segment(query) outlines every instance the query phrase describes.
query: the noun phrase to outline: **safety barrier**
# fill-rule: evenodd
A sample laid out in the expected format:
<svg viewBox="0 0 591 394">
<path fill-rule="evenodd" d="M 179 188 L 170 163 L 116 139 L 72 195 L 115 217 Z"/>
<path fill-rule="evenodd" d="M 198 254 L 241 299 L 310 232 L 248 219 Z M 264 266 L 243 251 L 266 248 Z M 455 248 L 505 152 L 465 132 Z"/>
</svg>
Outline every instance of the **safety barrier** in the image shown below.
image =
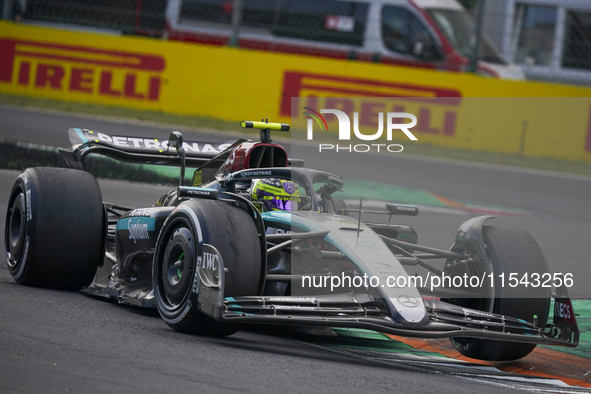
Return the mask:
<svg viewBox="0 0 591 394">
<path fill-rule="evenodd" d="M 519 154 L 535 157 L 551 157 L 591 162 L 591 88 L 531 82 L 499 80 L 466 74 L 458 74 L 384 65 L 198 45 L 136 37 L 125 37 L 77 32 L 0 22 L 0 92 L 63 100 L 161 111 L 175 114 L 204 116 L 233 121 L 267 117 L 276 121 L 290 122 L 292 97 L 304 97 L 302 107 L 311 100 L 321 100 L 320 105 L 335 105 L 359 112 L 362 125 L 375 128 L 377 112 L 402 109 L 418 116 L 416 130 L 419 143 Z M 418 96 L 412 99 L 388 98 Z M 294 117 L 305 117 L 296 110 Z"/>
</svg>

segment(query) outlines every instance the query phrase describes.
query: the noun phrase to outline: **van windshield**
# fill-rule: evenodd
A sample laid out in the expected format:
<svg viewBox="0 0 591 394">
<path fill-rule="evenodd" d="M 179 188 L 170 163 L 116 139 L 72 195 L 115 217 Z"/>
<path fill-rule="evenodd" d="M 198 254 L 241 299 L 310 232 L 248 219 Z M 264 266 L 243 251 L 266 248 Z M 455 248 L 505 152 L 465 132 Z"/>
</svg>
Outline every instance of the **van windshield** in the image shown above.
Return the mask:
<svg viewBox="0 0 591 394">
<path fill-rule="evenodd" d="M 464 10 L 430 8 L 425 10 L 434 21 L 439 29 L 456 50 L 466 57 L 471 59 L 476 41 L 475 26 L 473 20 Z M 503 64 L 507 64 L 501 58 L 487 37 L 483 36 L 479 59 L 490 63 Z"/>
</svg>

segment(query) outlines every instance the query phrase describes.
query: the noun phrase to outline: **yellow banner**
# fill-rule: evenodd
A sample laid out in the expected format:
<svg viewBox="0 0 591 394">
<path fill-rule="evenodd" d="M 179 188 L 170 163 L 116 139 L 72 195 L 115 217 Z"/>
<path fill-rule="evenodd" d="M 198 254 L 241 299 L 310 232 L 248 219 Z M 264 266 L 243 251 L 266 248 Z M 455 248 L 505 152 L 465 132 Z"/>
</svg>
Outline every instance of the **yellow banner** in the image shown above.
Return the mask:
<svg viewBox="0 0 591 394">
<path fill-rule="evenodd" d="M 160 111 L 185 115 L 198 115 L 233 121 L 267 119 L 271 121 L 290 123 L 293 97 L 302 97 L 301 107 L 312 101 L 320 105 L 336 105 L 359 112 L 361 126 L 376 127 L 378 112 L 413 112 L 417 117 L 416 136 L 421 143 L 479 150 L 521 154 L 533 157 L 550 157 L 591 162 L 591 88 L 525 81 L 507 81 L 466 74 L 450 73 L 387 65 L 208 46 L 136 37 L 124 37 L 67 31 L 0 22 L 0 92 L 71 101 L 102 104 Z M 523 99 L 526 97 L 561 97 L 565 99 Z M 299 107 L 293 115 L 305 119 Z M 511 100 L 489 99 L 501 97 L 511 97 Z M 415 99 L 390 99 L 410 96 Z"/>
</svg>

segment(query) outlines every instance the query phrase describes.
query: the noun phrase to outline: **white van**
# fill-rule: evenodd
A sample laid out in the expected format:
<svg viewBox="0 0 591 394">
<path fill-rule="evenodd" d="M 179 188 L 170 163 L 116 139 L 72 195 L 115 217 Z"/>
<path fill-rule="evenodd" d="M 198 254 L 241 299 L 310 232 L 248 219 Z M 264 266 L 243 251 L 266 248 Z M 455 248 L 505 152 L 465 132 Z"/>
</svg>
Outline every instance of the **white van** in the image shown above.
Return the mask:
<svg viewBox="0 0 591 394">
<path fill-rule="evenodd" d="M 467 71 L 476 39 L 473 20 L 456 0 L 244 0 L 239 40 L 239 46 L 244 48 L 382 63 L 460 72 Z M 166 13 L 168 39 L 218 45 L 226 45 L 230 41 L 233 0 L 169 0 Z M 485 38 L 482 43 L 477 73 L 508 79 L 524 79 L 524 75 L 519 68 L 507 63 L 499 54 L 489 40 Z"/>
</svg>

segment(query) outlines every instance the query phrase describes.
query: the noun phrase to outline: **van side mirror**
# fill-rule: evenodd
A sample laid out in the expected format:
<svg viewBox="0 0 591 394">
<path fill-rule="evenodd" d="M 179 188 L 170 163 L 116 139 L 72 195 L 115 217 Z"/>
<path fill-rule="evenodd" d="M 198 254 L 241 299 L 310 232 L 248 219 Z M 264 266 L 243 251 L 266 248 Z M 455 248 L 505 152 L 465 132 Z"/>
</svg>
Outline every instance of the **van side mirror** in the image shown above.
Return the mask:
<svg viewBox="0 0 591 394">
<path fill-rule="evenodd" d="M 414 42 L 413 47 L 413 55 L 416 57 L 421 58 L 424 56 L 422 56 L 424 52 L 424 43 L 420 40 L 418 40 Z"/>
<path fill-rule="evenodd" d="M 413 49 L 413 54 L 417 59 L 429 61 L 443 60 L 444 56 L 441 52 L 441 49 L 436 46 L 428 40 L 426 42 L 420 39 L 414 41 L 412 51 Z"/>
</svg>

